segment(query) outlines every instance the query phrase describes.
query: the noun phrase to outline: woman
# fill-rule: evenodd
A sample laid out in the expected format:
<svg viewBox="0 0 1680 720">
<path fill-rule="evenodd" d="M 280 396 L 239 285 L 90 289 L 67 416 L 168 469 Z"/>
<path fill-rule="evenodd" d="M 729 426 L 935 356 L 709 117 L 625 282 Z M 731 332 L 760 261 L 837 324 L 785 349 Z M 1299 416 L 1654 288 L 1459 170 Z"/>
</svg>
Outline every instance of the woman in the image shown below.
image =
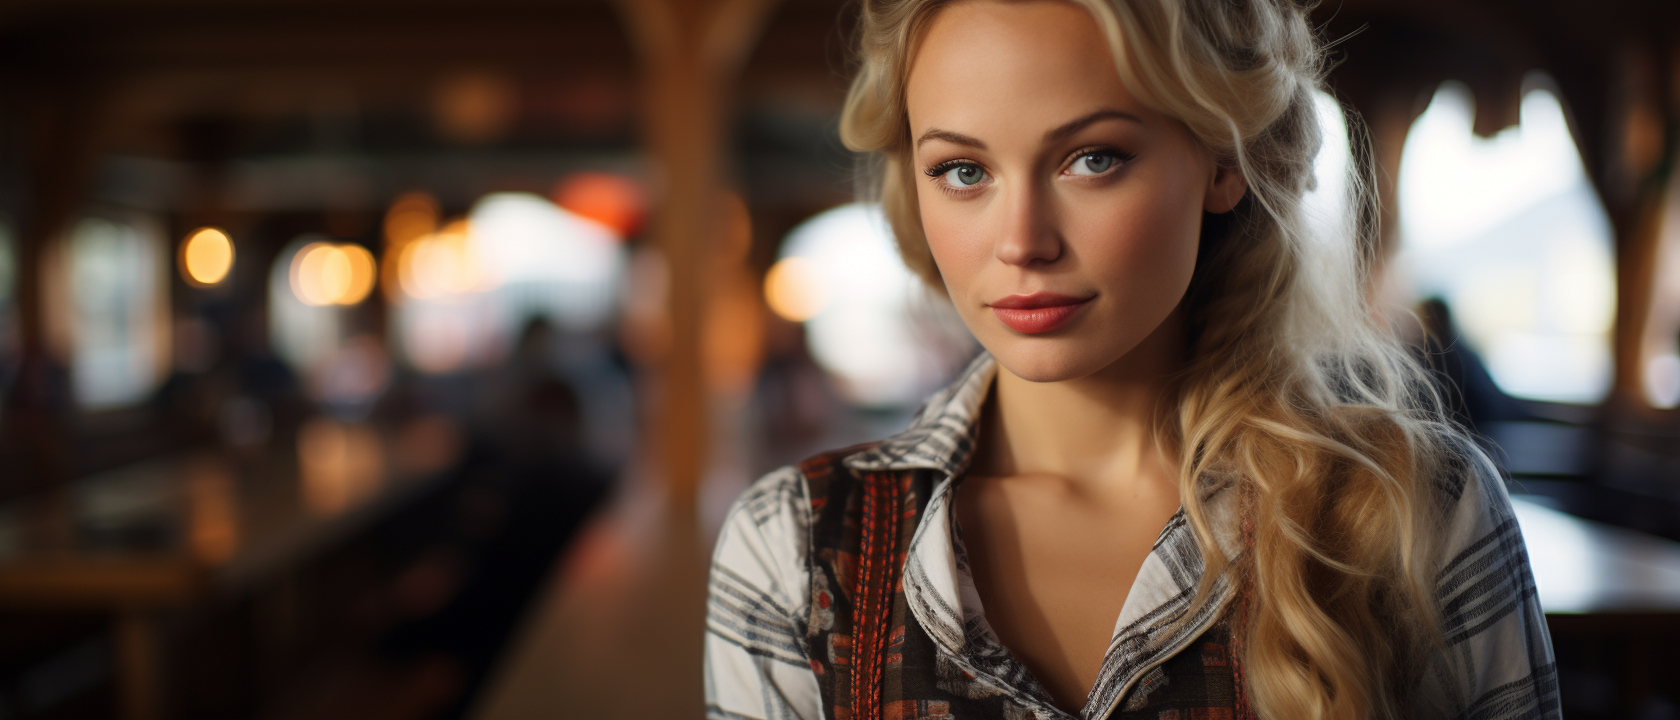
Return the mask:
<svg viewBox="0 0 1680 720">
<path fill-rule="evenodd" d="M 1332 242 L 1307 237 L 1301 208 L 1320 138 L 1312 103 L 1324 66 L 1304 8 L 1284 0 L 864 0 L 860 67 L 840 127 L 848 147 L 876 154 L 880 197 L 907 263 L 948 297 L 987 352 L 925 406 L 909 430 L 880 442 L 826 454 L 760 479 L 734 506 L 719 539 L 712 572 L 705 659 L 709 715 L 727 718 L 1277 718 L 1558 717 L 1550 644 L 1508 499 L 1488 461 L 1444 415 L 1428 379 L 1362 297 L 1363 252 L 1372 246 L 1370 183 L 1355 183 L 1356 226 Z"/>
</svg>

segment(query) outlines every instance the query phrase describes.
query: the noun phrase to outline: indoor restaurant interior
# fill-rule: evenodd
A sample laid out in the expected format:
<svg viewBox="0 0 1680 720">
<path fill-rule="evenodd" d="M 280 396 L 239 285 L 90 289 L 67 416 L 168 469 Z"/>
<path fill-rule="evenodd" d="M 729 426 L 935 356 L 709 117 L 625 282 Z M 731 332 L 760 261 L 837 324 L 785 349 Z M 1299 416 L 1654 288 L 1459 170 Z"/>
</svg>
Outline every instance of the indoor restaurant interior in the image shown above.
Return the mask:
<svg viewBox="0 0 1680 720">
<path fill-rule="evenodd" d="M 880 211 L 859 188 L 860 162 L 836 131 L 853 63 L 857 0 L 6 0 L 0 4 L 0 718 L 480 720 L 704 717 L 701 654 L 709 557 L 726 510 L 753 478 L 814 453 L 892 434 L 980 349 L 951 308 L 904 268 Z M 1378 173 L 1382 225 L 1365 291 L 1383 308 L 1416 317 L 1432 339 L 1417 339 L 1465 423 L 1503 465 L 1553 640 L 1567 719 L 1680 720 L 1680 255 L 1680 5 L 1667 0 L 1324 0 L 1313 12 L 1335 60 L 1317 107 L 1328 131 L 1309 204 L 1326 224 L 1351 211 L 1338 203 L 1356 150 L 1345 117 L 1362 117 Z"/>
</svg>

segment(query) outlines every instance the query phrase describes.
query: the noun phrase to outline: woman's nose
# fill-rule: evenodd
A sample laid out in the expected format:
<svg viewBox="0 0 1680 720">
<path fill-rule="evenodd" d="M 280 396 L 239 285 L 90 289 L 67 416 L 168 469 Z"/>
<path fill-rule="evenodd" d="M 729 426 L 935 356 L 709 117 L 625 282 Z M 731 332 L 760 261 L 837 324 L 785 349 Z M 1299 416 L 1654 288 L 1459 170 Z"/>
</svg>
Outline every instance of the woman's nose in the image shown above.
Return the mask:
<svg viewBox="0 0 1680 720">
<path fill-rule="evenodd" d="M 1055 225 L 1042 188 L 1018 187 L 1005 198 L 1001 232 L 994 251 L 996 258 L 1006 264 L 1023 267 L 1054 262 L 1061 255 L 1063 242 Z"/>
</svg>

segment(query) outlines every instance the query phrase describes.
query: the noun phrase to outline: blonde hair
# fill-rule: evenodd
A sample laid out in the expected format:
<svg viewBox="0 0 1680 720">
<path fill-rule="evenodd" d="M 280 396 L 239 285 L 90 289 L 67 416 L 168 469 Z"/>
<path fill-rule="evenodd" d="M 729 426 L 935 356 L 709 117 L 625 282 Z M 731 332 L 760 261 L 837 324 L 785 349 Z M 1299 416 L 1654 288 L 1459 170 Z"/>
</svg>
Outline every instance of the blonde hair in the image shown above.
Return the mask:
<svg viewBox="0 0 1680 720">
<path fill-rule="evenodd" d="M 1435 481 L 1463 469 L 1475 446 L 1444 415 L 1432 381 L 1390 328 L 1376 318 L 1362 289 L 1377 246 L 1376 210 L 1367 138 L 1355 131 L 1356 170 L 1349 179 L 1350 221 L 1331 239 L 1309 234 L 1302 207 L 1321 137 L 1315 106 L 1325 71 L 1323 47 L 1308 23 L 1309 6 L 1285 0 L 1069 0 L 1088 9 L 1108 39 L 1123 83 L 1145 104 L 1184 123 L 1223 165 L 1241 170 L 1250 191 L 1231 214 L 1208 216 L 1186 304 L 1191 339 L 1190 360 L 1164 413 L 1160 432 L 1179 452 L 1183 504 L 1208 563 L 1198 602 L 1204 602 L 1221 575 L 1236 582 L 1247 610 L 1232 617 L 1251 708 L 1265 718 L 1400 718 L 1425 709 L 1408 707 L 1413 689 L 1426 680 L 1426 657 L 1442 648 L 1433 590 L 1441 512 Z M 841 137 L 850 149 L 872 153 L 874 187 L 907 264 L 936 289 L 944 289 L 919 222 L 905 95 L 909 65 L 923 31 L 950 0 L 862 0 L 859 66 L 841 119 Z M 1219 547 L 1203 500 L 1212 484 L 1230 482 L 1240 494 L 1247 551 L 1231 564 Z"/>
</svg>

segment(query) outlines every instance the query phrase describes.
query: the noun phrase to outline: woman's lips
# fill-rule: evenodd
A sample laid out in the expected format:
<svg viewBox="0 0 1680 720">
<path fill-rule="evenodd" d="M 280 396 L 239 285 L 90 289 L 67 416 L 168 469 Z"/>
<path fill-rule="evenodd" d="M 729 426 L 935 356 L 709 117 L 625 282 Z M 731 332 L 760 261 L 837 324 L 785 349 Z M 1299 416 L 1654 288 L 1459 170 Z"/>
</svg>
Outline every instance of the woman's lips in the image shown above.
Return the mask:
<svg viewBox="0 0 1680 720">
<path fill-rule="evenodd" d="M 1012 329 L 1025 334 L 1037 334 L 1049 332 L 1065 325 L 1095 297 L 1081 298 L 1050 293 L 1035 293 L 1030 295 L 1012 295 L 989 304 L 998 319 Z"/>
</svg>

